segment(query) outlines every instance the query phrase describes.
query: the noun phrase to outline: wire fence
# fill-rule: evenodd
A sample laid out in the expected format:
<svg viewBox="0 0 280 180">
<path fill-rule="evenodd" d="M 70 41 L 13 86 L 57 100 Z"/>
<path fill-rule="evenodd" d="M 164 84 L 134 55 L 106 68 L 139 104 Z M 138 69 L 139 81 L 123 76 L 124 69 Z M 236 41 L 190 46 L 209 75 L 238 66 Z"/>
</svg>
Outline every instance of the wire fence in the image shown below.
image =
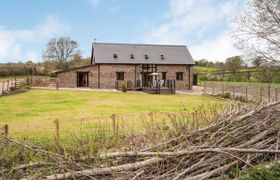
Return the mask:
<svg viewBox="0 0 280 180">
<path fill-rule="evenodd" d="M 204 84 L 204 90 L 205 94 L 210 95 L 216 96 L 217 95 L 224 95 L 228 93 L 230 96 L 230 98 L 235 99 L 241 97 L 246 101 L 266 101 L 271 102 L 278 101 L 279 99 L 280 88 L 274 87 L 273 87 L 269 84 L 265 86 L 263 85 L 257 86 L 259 85 L 250 85 L 244 84 L 246 85 L 239 84 L 241 85 L 235 84 L 230 84 L 223 82 L 209 81 L 205 81 Z"/>
</svg>

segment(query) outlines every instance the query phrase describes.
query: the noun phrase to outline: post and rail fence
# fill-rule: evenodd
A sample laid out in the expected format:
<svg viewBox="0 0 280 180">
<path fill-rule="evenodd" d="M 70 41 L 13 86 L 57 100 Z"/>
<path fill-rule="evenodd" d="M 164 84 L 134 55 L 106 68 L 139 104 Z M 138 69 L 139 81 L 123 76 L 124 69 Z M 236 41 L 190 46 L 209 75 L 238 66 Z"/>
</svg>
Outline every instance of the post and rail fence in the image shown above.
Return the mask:
<svg viewBox="0 0 280 180">
<path fill-rule="evenodd" d="M 205 81 L 204 84 L 204 94 L 213 96 L 222 95 L 228 94 L 229 95 L 231 99 L 237 99 L 241 97 L 246 101 L 263 101 L 272 102 L 280 100 L 280 88 L 276 87 L 273 87 L 271 84 L 261 85 L 241 84 L 243 83 L 237 84 L 233 84 L 225 82 L 209 81 Z"/>
<path fill-rule="evenodd" d="M 5 80 L 1 82 L 0 83 L 0 96 L 5 94 L 9 94 L 10 92 L 20 88 L 20 84 L 25 81 L 25 78 L 12 78 Z"/>
</svg>

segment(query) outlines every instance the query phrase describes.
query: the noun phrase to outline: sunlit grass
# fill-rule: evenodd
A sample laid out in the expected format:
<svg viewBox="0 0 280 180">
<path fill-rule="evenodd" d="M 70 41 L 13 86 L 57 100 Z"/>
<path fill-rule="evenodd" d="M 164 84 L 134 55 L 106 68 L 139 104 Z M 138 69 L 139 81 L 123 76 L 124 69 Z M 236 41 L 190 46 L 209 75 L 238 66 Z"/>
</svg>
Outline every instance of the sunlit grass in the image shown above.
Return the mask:
<svg viewBox="0 0 280 180">
<path fill-rule="evenodd" d="M 75 132 L 79 132 L 83 130 L 95 131 L 101 124 L 111 127 L 111 114 L 117 114 L 118 119 L 124 123 L 131 124 L 136 130 L 141 121 L 140 114 L 144 113 L 147 117 L 147 112 L 158 112 L 159 114 L 165 112 L 183 112 L 192 111 L 203 103 L 206 110 L 211 105 L 221 105 L 226 102 L 213 97 L 184 95 L 155 95 L 128 93 L 110 92 L 76 91 L 36 90 L 31 90 L 28 92 L 12 96 L 0 97 L 0 125 L 9 124 L 11 135 L 21 137 L 44 137 L 53 138 L 54 131 L 55 127 L 53 121 L 57 119 L 60 121 L 61 131 L 62 136 Z M 156 120 L 165 118 L 158 115 Z"/>
</svg>

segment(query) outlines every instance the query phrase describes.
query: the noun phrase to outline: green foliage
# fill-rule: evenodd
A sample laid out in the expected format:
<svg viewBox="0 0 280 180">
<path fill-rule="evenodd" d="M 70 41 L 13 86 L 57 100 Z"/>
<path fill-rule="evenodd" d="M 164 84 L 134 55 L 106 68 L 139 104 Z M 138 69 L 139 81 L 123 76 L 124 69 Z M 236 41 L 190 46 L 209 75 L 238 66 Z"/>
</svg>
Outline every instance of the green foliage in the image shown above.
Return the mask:
<svg viewBox="0 0 280 180">
<path fill-rule="evenodd" d="M 215 96 L 227 99 L 231 98 L 231 96 L 230 92 L 227 92 L 223 93 L 215 95 Z"/>
<path fill-rule="evenodd" d="M 21 81 L 19 84 L 19 88 L 22 90 L 24 90 L 29 89 L 29 88 L 26 83 L 25 81 Z"/>
<path fill-rule="evenodd" d="M 236 100 L 242 102 L 246 102 L 246 100 L 244 96 L 238 96 L 238 95 L 233 98 Z"/>
<path fill-rule="evenodd" d="M 240 179 L 249 180 L 278 180 L 280 177 L 280 166 L 279 164 L 274 166 L 270 169 L 269 169 L 261 167 L 254 167 L 249 169 L 245 171 L 241 171 L 239 174 Z"/>
<path fill-rule="evenodd" d="M 122 90 L 123 89 L 127 89 L 127 83 L 126 82 L 122 82 L 121 85 Z"/>
</svg>

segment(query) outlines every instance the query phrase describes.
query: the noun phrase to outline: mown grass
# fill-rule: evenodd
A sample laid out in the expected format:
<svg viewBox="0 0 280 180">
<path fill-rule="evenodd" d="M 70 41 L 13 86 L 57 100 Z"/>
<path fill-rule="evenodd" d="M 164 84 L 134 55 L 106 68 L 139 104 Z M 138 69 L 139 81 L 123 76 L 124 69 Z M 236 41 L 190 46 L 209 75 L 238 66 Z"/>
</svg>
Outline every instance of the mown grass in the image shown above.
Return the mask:
<svg viewBox="0 0 280 180">
<path fill-rule="evenodd" d="M 140 123 L 140 114 L 150 112 L 174 112 L 193 111 L 194 108 L 204 104 L 206 109 L 211 105 L 221 105 L 226 102 L 212 97 L 184 95 L 155 95 L 128 93 L 110 92 L 78 91 L 33 90 L 28 92 L 12 96 L 0 97 L 0 125 L 9 124 L 10 130 L 10 135 L 21 137 L 53 137 L 54 127 L 53 120 L 58 119 L 61 123 L 61 132 L 62 136 L 73 131 L 79 131 L 82 129 L 93 131 L 100 126 L 100 123 L 107 122 L 111 123 L 110 115 L 117 114 L 122 121 L 130 123 L 135 122 L 134 126 Z M 157 116 L 159 119 L 164 117 Z M 104 124 L 101 126 L 110 126 Z"/>
</svg>

